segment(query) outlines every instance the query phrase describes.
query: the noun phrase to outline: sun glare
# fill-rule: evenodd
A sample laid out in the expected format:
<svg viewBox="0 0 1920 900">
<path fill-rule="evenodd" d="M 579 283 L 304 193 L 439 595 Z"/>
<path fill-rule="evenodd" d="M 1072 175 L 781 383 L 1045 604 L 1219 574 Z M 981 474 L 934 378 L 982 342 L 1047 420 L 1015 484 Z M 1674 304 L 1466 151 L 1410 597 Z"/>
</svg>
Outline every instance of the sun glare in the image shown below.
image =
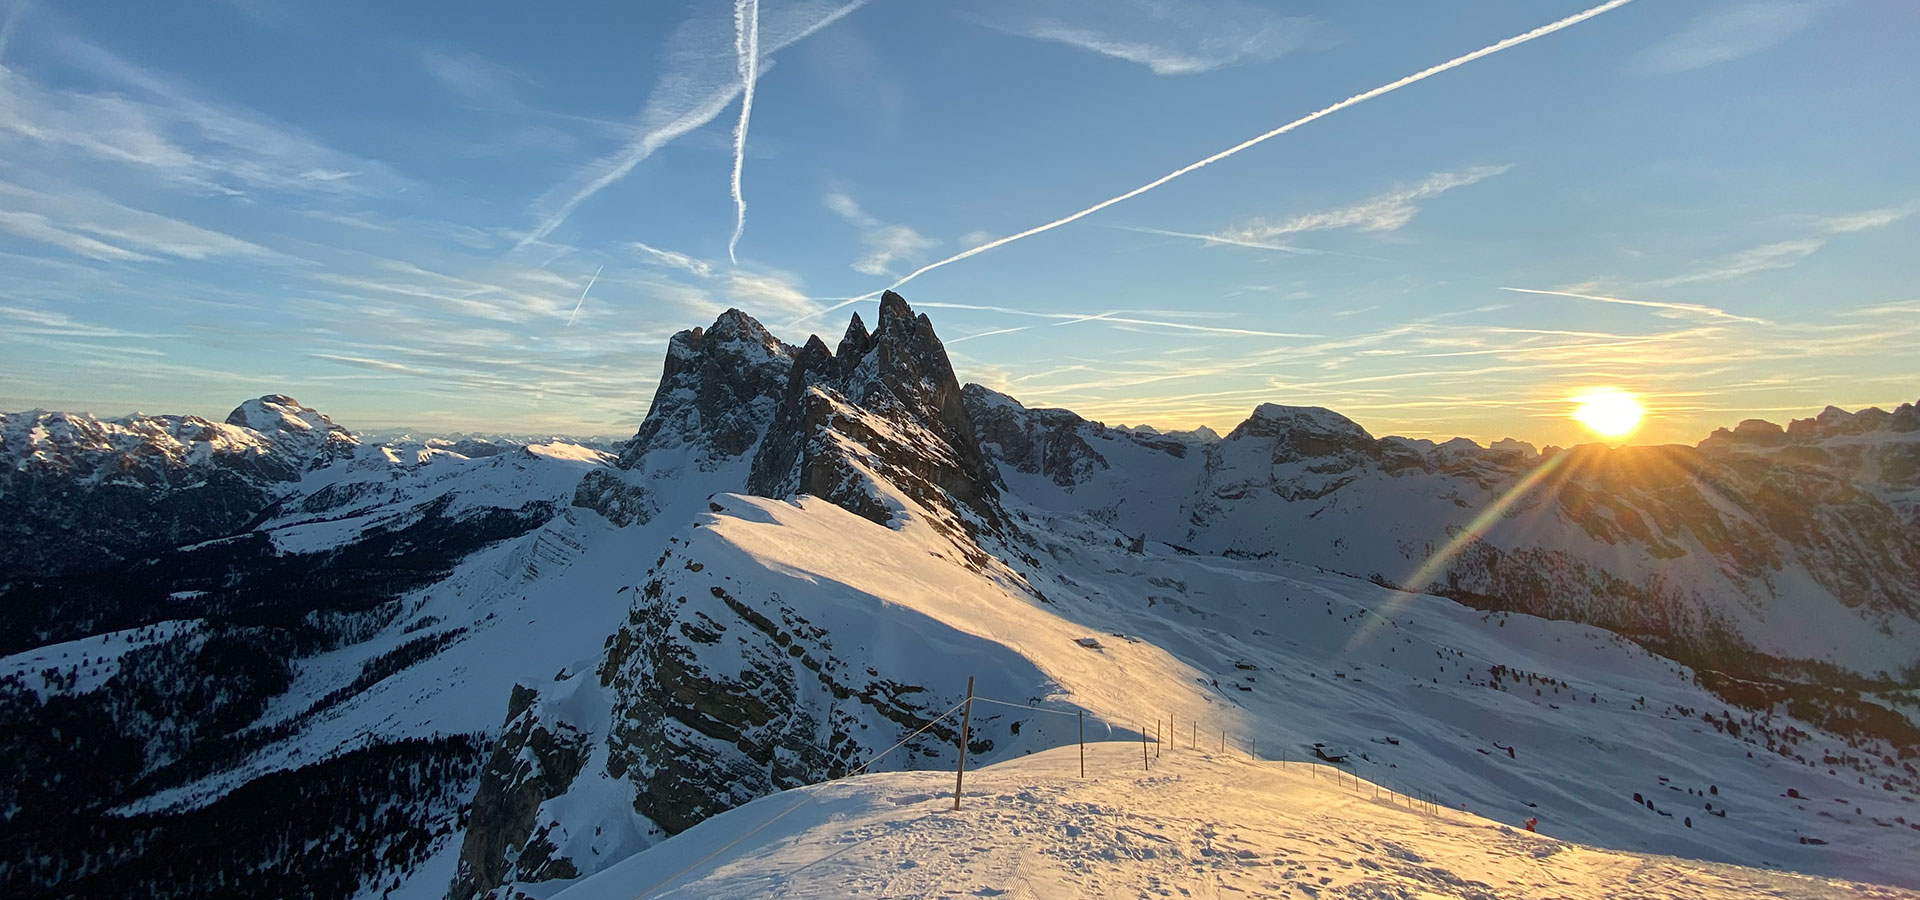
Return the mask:
<svg viewBox="0 0 1920 900">
<path fill-rule="evenodd" d="M 1611 439 L 1623 438 L 1633 433 L 1639 426 L 1645 413 L 1637 394 L 1612 388 L 1590 390 L 1571 399 L 1577 404 L 1571 416 L 1598 436 Z"/>
</svg>

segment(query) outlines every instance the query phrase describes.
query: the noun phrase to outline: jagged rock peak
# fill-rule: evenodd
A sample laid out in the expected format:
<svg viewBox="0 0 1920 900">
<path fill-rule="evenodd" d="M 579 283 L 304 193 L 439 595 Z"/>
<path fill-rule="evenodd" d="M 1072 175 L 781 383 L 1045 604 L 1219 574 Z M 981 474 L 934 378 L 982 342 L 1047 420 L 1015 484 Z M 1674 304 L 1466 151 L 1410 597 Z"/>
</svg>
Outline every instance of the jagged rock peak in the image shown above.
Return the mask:
<svg viewBox="0 0 1920 900">
<path fill-rule="evenodd" d="M 748 452 L 762 437 L 792 368 L 796 350 L 774 336 L 754 318 L 738 309 L 727 309 L 708 327 L 678 331 L 670 340 L 659 384 L 645 419 L 621 455 L 620 466 L 629 470 L 640 464 L 647 451 L 672 447 L 695 447 L 696 464 L 704 470 Z"/>
<path fill-rule="evenodd" d="M 891 290 L 887 290 L 882 293 L 879 303 L 879 322 L 881 328 L 885 328 L 890 319 L 899 319 L 911 322 L 914 318 L 914 314 L 910 306 L 903 296 Z"/>
<path fill-rule="evenodd" d="M 852 316 L 835 355 L 839 360 L 856 361 L 872 347 L 872 336 L 856 311 Z"/>
<path fill-rule="evenodd" d="M 748 341 L 770 347 L 785 346 L 752 316 L 737 308 L 729 308 L 718 316 L 706 333 L 707 340 L 716 341 Z"/>
<path fill-rule="evenodd" d="M 792 348 L 774 336 L 752 316 L 736 308 L 729 308 L 718 316 L 711 326 L 684 330 L 673 335 L 669 342 L 667 359 L 663 368 L 663 380 L 674 376 L 685 370 L 691 362 L 710 350 L 723 347 L 735 356 L 757 358 L 775 357 L 785 358 L 791 355 Z"/>
<path fill-rule="evenodd" d="M 796 354 L 778 414 L 771 423 L 748 482 L 749 492 L 775 498 L 803 492 L 827 499 L 870 519 L 885 521 L 891 517 L 860 487 L 870 466 L 931 508 L 945 506 L 949 500 L 971 507 L 989 521 L 997 520 L 997 472 L 980 452 L 972 422 L 949 359 L 927 316 L 916 316 L 904 298 L 888 290 L 881 298 L 878 325 L 870 334 L 859 316 L 852 317 L 837 354 L 829 356 L 818 336 Z M 865 461 L 855 466 L 844 447 L 857 446 Z M 839 443 L 825 438 L 831 430 L 847 440 Z"/>
<path fill-rule="evenodd" d="M 842 359 L 842 364 L 853 368 L 847 391 L 857 402 L 867 402 L 876 391 L 884 390 L 902 402 L 930 407 L 951 425 L 969 430 L 960 401 L 960 387 L 947 355 L 927 316 L 915 314 L 903 296 L 888 290 L 881 296 L 878 323 L 871 337 L 869 356 L 856 361 Z"/>
</svg>

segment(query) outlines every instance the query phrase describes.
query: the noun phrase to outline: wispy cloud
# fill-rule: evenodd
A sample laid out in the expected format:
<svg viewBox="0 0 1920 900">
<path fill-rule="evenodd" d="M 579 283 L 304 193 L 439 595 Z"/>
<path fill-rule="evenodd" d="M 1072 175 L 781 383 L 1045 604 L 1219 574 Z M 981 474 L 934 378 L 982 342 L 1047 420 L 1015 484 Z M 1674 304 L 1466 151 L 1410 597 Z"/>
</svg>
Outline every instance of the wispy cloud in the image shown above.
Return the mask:
<svg viewBox="0 0 1920 900">
<path fill-rule="evenodd" d="M 64 313 L 30 308 L 0 305 L 0 319 L 13 320 L 2 330 L 9 335 L 55 336 L 92 338 L 151 338 L 155 335 L 107 327 L 79 321 Z"/>
<path fill-rule="evenodd" d="M 1805 238 L 1769 243 L 1738 252 L 1722 259 L 1701 270 L 1653 281 L 1648 284 L 1658 287 L 1733 280 L 1760 272 L 1791 267 L 1825 246 L 1827 240 L 1820 238 Z"/>
<path fill-rule="evenodd" d="M 590 198 L 620 180 L 659 149 L 712 121 L 742 93 L 735 54 L 720 50 L 734 46 L 726 32 L 732 31 L 711 18 L 697 17 L 683 24 L 668 41 L 665 72 L 649 93 L 635 136 L 623 148 L 584 167 L 568 184 L 556 189 L 539 223 L 518 241 L 521 248 L 543 241 Z M 813 0 L 769 10 L 760 23 L 759 38 L 762 51 L 759 72 L 770 68 L 771 55 L 823 29 L 866 4 L 864 0 L 831 5 Z"/>
<path fill-rule="evenodd" d="M 0 83 L 0 146 L 35 148 L 52 155 L 76 153 L 96 162 L 136 168 L 166 180 L 220 193 L 237 194 L 255 190 L 337 194 L 358 192 L 400 182 L 385 166 L 328 148 L 298 131 L 247 111 L 229 108 L 202 98 L 193 90 L 76 38 L 62 36 L 53 42 L 72 61 L 115 86 L 113 90 L 97 92 L 45 87 L 22 72 L 6 69 Z"/>
<path fill-rule="evenodd" d="M 1767 320 L 1734 314 L 1718 308 L 1693 304 L 1629 299 L 1566 291 L 1504 287 L 1500 290 L 1518 293 L 1564 297 L 1604 303 L 1636 306 L 1657 309 L 1670 316 L 1715 319 L 1762 325 L 1772 324 Z"/>
<path fill-rule="evenodd" d="M 1285 16 L 1263 7 L 1238 0 L 1212 0 L 1175 5 L 1159 0 L 1115 0 L 1094 4 L 1057 0 L 991 0 L 974 4 L 973 19 L 988 27 L 1027 38 L 1058 43 L 1143 66 L 1160 75 L 1198 74 L 1238 63 L 1270 61 L 1324 40 L 1324 29 L 1314 17 Z"/>
<path fill-rule="evenodd" d="M 643 258 L 652 263 L 683 271 L 702 279 L 711 278 L 714 273 L 712 264 L 678 251 L 658 248 L 634 240 L 627 245 L 641 254 Z"/>
<path fill-rule="evenodd" d="M 862 240 L 868 254 L 852 264 L 854 271 L 873 276 L 891 276 L 893 263 L 904 261 L 908 263 L 939 244 L 938 240 L 926 236 L 906 225 L 885 223 L 867 212 L 850 196 L 842 191 L 830 191 L 823 200 L 829 210 L 862 230 Z"/>
<path fill-rule="evenodd" d="M 1278 239 L 1301 233 L 1334 230 L 1353 230 L 1368 233 L 1392 232 L 1408 224 L 1420 211 L 1419 203 L 1454 189 L 1472 185 L 1511 170 L 1511 165 L 1474 167 L 1456 172 L 1434 173 L 1415 184 L 1390 191 L 1348 206 L 1296 215 L 1277 222 L 1258 219 L 1208 236 L 1220 242 L 1255 246 L 1271 244 Z"/>
<path fill-rule="evenodd" d="M 1859 307 L 1847 311 L 1842 315 L 1853 316 L 1911 316 L 1920 317 L 1920 300 L 1912 300 L 1868 305 Z"/>
<path fill-rule="evenodd" d="M 417 51 L 417 62 L 425 72 L 447 90 L 474 103 L 486 106 L 516 106 L 516 93 L 533 81 L 531 77 L 519 70 L 487 59 L 471 52 L 428 47 Z"/>
<path fill-rule="evenodd" d="M 802 315 L 814 312 L 818 307 L 817 299 L 807 296 L 798 286 L 798 282 L 790 276 L 768 273 L 733 272 L 725 277 L 724 286 L 728 296 L 742 307 L 760 314 L 778 313 L 792 315 Z"/>
<path fill-rule="evenodd" d="M 42 214 L 0 210 L 0 230 L 17 237 L 60 248 L 81 255 L 101 260 L 153 262 L 155 258 L 104 242 L 92 237 L 66 230 L 54 225 Z"/>
<path fill-rule="evenodd" d="M 1888 226 L 1905 218 L 1912 213 L 1912 208 L 1884 208 L 1823 218 L 1820 223 L 1823 230 L 1833 234 L 1842 234 L 1858 232 Z"/>
<path fill-rule="evenodd" d="M 1773 242 L 1743 250 L 1709 263 L 1702 269 L 1648 282 L 1649 286 L 1662 287 L 1733 280 L 1766 271 L 1791 267 L 1822 249 L 1834 236 L 1857 233 L 1894 224 L 1912 212 L 1908 209 L 1886 208 L 1821 218 L 1816 221 L 1817 235 Z"/>
<path fill-rule="evenodd" d="M 1812 23 L 1827 4 L 1813 0 L 1738 0 L 1722 4 L 1717 8 L 1698 16 L 1683 29 L 1640 53 L 1634 59 L 1633 66 L 1645 72 L 1668 73 L 1688 71 L 1738 59 L 1777 45 Z"/>
<path fill-rule="evenodd" d="M 56 192 L 43 191 L 0 180 L 0 196 L 13 208 L 0 213 L 0 231 L 100 260 L 151 262 L 161 258 L 197 260 L 226 256 L 250 257 L 261 260 L 291 261 L 290 257 L 253 243 L 158 214 L 128 207 L 87 191 L 60 185 Z"/>
</svg>

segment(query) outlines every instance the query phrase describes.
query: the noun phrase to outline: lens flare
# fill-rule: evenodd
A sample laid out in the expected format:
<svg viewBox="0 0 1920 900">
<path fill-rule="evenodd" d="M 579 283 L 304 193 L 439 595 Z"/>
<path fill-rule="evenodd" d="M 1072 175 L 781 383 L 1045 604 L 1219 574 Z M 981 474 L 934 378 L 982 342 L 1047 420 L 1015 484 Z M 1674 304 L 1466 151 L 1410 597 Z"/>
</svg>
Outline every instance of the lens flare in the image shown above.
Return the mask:
<svg viewBox="0 0 1920 900">
<path fill-rule="evenodd" d="M 1633 433 L 1640 425 L 1645 413 L 1637 394 L 1613 388 L 1603 388 L 1586 392 L 1572 398 L 1576 405 L 1571 415 L 1587 429 L 1599 436 L 1612 439 L 1623 438 Z"/>
</svg>

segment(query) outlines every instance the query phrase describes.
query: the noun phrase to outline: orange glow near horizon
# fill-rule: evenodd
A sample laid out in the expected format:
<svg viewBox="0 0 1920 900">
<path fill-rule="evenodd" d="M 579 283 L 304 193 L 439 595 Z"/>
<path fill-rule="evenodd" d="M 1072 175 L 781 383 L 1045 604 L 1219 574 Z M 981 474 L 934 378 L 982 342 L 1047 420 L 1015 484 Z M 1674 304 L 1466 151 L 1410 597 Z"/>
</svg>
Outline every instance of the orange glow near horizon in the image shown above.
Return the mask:
<svg viewBox="0 0 1920 900">
<path fill-rule="evenodd" d="M 1645 416 L 1645 411 L 1637 394 L 1615 388 L 1596 388 L 1570 398 L 1576 405 L 1570 416 L 1597 436 L 1612 440 L 1624 439 L 1638 430 Z"/>
</svg>

